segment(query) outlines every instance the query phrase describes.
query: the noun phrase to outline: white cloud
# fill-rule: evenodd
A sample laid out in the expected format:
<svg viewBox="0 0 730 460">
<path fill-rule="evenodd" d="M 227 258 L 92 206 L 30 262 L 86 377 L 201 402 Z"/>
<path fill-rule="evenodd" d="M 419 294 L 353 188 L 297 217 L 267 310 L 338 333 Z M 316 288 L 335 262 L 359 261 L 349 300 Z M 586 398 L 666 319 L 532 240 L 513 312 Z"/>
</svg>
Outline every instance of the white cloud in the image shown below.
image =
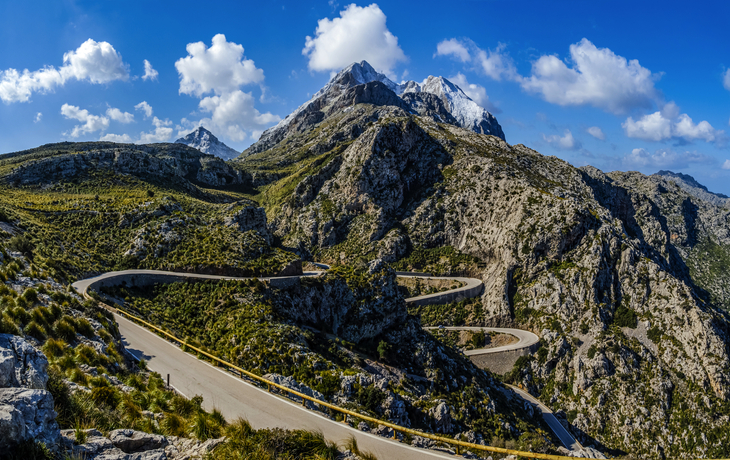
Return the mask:
<svg viewBox="0 0 730 460">
<path fill-rule="evenodd" d="M 594 126 L 593 126 L 586 129 L 586 132 L 592 136 L 600 140 L 605 140 L 606 138 L 605 134 L 603 132 L 600 127 Z"/>
<path fill-rule="evenodd" d="M 721 168 L 726 170 L 730 170 L 730 160 L 726 159 L 724 163 L 722 164 Z"/>
<path fill-rule="evenodd" d="M 42 117 L 43 114 L 40 112 L 38 112 L 35 117 L 34 119 L 34 123 L 37 123 L 41 121 Z"/>
<path fill-rule="evenodd" d="M 106 112 L 107 117 L 115 121 L 126 124 L 130 123 L 134 121 L 134 115 L 130 113 L 126 112 L 122 112 L 120 109 L 116 108 L 109 107 Z"/>
<path fill-rule="evenodd" d="M 486 49 L 488 50 L 477 49 L 476 54 L 476 61 L 479 65 L 482 72 L 495 80 L 499 81 L 503 78 L 509 80 L 520 80 L 521 78 L 517 72 L 514 62 L 508 54 L 504 53 L 506 46 L 500 42 L 495 50 Z"/>
<path fill-rule="evenodd" d="M 651 141 L 661 141 L 670 139 L 687 141 L 702 140 L 709 142 L 723 141 L 725 137 L 724 131 L 714 129 L 706 120 L 695 124 L 687 114 L 680 114 L 679 109 L 674 102 L 669 102 L 662 110 L 644 116 L 635 121 L 631 116 L 622 125 L 627 137 Z"/>
<path fill-rule="evenodd" d="M 398 38 L 389 31 L 386 25 L 386 17 L 376 3 L 362 8 L 352 3 L 340 12 L 340 16 L 333 19 L 324 18 L 318 21 L 314 37 L 307 36 L 302 54 L 309 59 L 308 68 L 313 71 L 321 71 L 338 70 L 354 62 L 366 60 L 376 69 L 393 77 L 393 70 L 397 63 L 408 60 L 398 44 Z"/>
<path fill-rule="evenodd" d="M 590 105 L 618 115 L 636 107 L 650 107 L 653 101 L 657 99 L 657 91 L 653 85 L 658 76 L 640 65 L 638 60 L 629 60 L 617 55 L 607 48 L 598 48 L 591 42 L 584 38 L 579 42 L 570 46 L 572 68 L 554 55 L 543 55 L 532 64 L 532 76 L 521 79 L 521 86 L 527 91 L 537 93 L 549 102 L 564 106 L 569 105 Z"/>
<path fill-rule="evenodd" d="M 653 154 L 642 148 L 634 148 L 631 153 L 622 159 L 623 164 L 628 168 L 667 169 L 680 169 L 688 167 L 691 164 L 712 164 L 716 162 L 714 158 L 695 151 L 676 152 L 670 149 L 658 149 Z"/>
<path fill-rule="evenodd" d="M 107 42 L 97 42 L 91 39 L 89 39 L 76 50 L 65 53 L 63 59 L 64 65 L 61 69 L 61 74 L 67 74 L 69 79 L 72 76 L 79 80 L 88 80 L 93 83 L 107 83 L 116 80 L 127 80 L 129 76 L 128 67 L 123 61 L 121 55 Z"/>
<path fill-rule="evenodd" d="M 134 106 L 135 110 L 140 111 L 144 113 L 144 118 L 148 118 L 152 116 L 153 112 L 152 108 L 146 101 L 142 101 L 142 102 Z"/>
<path fill-rule="evenodd" d="M 100 137 L 100 141 L 114 142 L 119 143 L 133 143 L 132 138 L 127 134 L 113 134 L 109 133 L 111 134 L 106 134 Z"/>
<path fill-rule="evenodd" d="M 263 70 L 256 68 L 253 60 L 245 59 L 243 46 L 232 42 L 227 42 L 225 35 L 217 33 L 212 40 L 212 46 L 208 49 L 203 42 L 189 43 L 186 48 L 188 56 L 180 59 L 174 64 L 180 76 L 180 86 L 179 93 L 200 96 L 211 92 L 219 95 L 236 90 L 241 86 L 253 83 L 261 83 L 264 79 Z"/>
<path fill-rule="evenodd" d="M 188 56 L 177 61 L 175 65 L 180 75 L 180 93 L 188 94 L 200 97 L 199 107 L 202 112 L 209 113 L 210 117 L 195 121 L 183 119 L 180 124 L 192 128 L 203 125 L 220 136 L 236 141 L 240 141 L 261 132 L 270 125 L 279 121 L 281 117 L 268 113 L 261 114 L 254 106 L 255 100 L 250 92 L 243 92 L 240 87 L 251 84 L 259 84 L 262 90 L 262 100 L 265 90 L 263 86 L 264 71 L 255 67 L 254 61 L 244 58 L 244 48 L 240 45 L 227 41 L 224 35 L 220 34 L 213 37 L 212 46 L 208 49 L 202 42 L 187 44 Z"/>
<path fill-rule="evenodd" d="M 211 117 L 200 120 L 197 126 L 204 125 L 215 132 L 235 141 L 243 141 L 247 136 L 246 131 L 261 132 L 267 127 L 278 122 L 281 118 L 270 113 L 261 114 L 254 106 L 255 100 L 251 94 L 239 90 L 219 96 L 213 96 L 202 99 L 199 105 L 202 111 L 210 113 Z"/>
<path fill-rule="evenodd" d="M 76 125 L 68 136 L 75 138 L 82 134 L 91 133 L 97 131 L 105 131 L 109 126 L 109 118 L 90 114 L 86 109 L 80 109 L 79 107 L 66 104 L 62 104 L 61 113 L 66 119 L 73 119 L 82 122 L 82 125 Z"/>
<path fill-rule="evenodd" d="M 730 91 L 730 69 L 727 69 L 724 74 L 723 77 L 723 84 L 724 88 Z"/>
<path fill-rule="evenodd" d="M 464 63 L 472 63 L 470 69 L 481 73 L 497 81 L 504 79 L 508 80 L 521 81 L 521 78 L 517 71 L 513 60 L 505 51 L 506 45 L 502 43 L 498 43 L 497 49 L 481 49 L 472 41 L 468 39 L 458 40 L 454 38 L 440 42 L 437 46 L 437 51 L 433 56 L 451 56 Z"/>
<path fill-rule="evenodd" d="M 151 63 L 147 60 L 144 60 L 144 66 L 145 72 L 143 76 L 142 77 L 143 80 L 157 80 L 159 73 L 153 68 Z"/>
<path fill-rule="evenodd" d="M 153 124 L 155 127 L 154 131 L 140 133 L 140 138 L 138 142 L 143 144 L 161 142 L 166 142 L 172 137 L 173 129 L 171 128 L 172 122 L 168 120 L 161 120 L 155 116 L 153 119 Z"/>
<path fill-rule="evenodd" d="M 471 61 L 471 56 L 465 44 L 456 39 L 452 38 L 453 39 L 444 40 L 437 44 L 437 51 L 434 55 L 434 57 L 439 56 L 452 56 L 461 61 L 462 62 L 467 62 Z"/>
<path fill-rule="evenodd" d="M 563 136 L 555 135 L 546 136 L 545 134 L 542 135 L 544 140 L 548 143 L 560 149 L 565 150 L 576 150 L 581 147 L 581 143 L 574 138 L 570 130 L 566 129 Z"/>
<path fill-rule="evenodd" d="M 57 69 L 52 66 L 47 66 L 40 70 L 32 71 L 26 69 L 21 72 L 12 68 L 0 72 L 0 99 L 7 104 L 15 102 L 27 102 L 34 92 L 46 93 L 64 85 L 69 79 L 76 79 L 80 81 L 87 81 L 97 84 L 108 83 L 115 80 L 125 80 L 129 78 L 128 67 L 123 61 L 121 55 L 107 42 L 97 42 L 89 38 L 77 49 L 63 54 L 63 66 Z"/>
</svg>

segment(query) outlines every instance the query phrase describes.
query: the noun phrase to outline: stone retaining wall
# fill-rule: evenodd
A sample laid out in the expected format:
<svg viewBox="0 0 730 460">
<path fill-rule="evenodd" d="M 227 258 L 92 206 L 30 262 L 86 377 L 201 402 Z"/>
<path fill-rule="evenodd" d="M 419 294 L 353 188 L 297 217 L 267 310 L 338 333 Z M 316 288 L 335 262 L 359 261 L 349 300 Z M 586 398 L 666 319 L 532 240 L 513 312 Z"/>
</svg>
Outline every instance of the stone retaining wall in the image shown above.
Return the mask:
<svg viewBox="0 0 730 460">
<path fill-rule="evenodd" d="M 535 352 L 539 347 L 539 342 L 528 347 L 500 352 L 469 356 L 473 363 L 479 367 L 490 371 L 497 374 L 504 374 L 512 370 L 517 359 L 522 356 L 526 356 Z"/>
</svg>

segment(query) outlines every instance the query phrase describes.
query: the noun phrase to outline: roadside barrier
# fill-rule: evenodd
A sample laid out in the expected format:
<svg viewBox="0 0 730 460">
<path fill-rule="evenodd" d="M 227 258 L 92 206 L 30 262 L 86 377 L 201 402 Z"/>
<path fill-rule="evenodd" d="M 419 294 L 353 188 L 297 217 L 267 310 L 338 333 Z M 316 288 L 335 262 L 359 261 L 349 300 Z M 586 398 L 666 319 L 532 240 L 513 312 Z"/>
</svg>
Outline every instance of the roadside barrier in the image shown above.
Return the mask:
<svg viewBox="0 0 730 460">
<path fill-rule="evenodd" d="M 516 455 L 523 458 L 530 459 L 561 460 L 574 460 L 575 457 L 520 451 L 471 443 L 439 436 L 429 433 L 418 431 L 349 410 L 312 397 L 268 380 L 221 359 L 201 349 L 186 343 L 185 341 L 150 323 L 138 317 L 120 309 L 115 308 L 100 302 L 100 305 L 113 312 L 145 326 L 179 343 L 183 350 L 191 350 L 212 360 L 228 368 L 238 372 L 243 376 L 267 386 L 269 391 L 274 388 L 302 399 L 303 406 L 308 401 L 342 414 L 387 427 L 393 430 L 393 438 L 397 440 L 397 432 L 422 437 L 454 447 L 457 455 L 461 454 L 465 449 L 509 455 Z"/>
</svg>

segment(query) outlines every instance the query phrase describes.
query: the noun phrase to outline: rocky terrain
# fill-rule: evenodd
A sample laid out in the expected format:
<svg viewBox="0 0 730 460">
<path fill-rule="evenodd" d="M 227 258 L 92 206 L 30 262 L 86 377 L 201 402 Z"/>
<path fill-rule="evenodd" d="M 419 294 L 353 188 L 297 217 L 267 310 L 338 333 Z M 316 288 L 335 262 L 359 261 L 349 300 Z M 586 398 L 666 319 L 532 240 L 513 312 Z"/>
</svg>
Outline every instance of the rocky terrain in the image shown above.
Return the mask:
<svg viewBox="0 0 730 460">
<path fill-rule="evenodd" d="M 531 329 L 543 337 L 544 347 L 531 359 L 521 361 L 510 378 L 523 384 L 556 410 L 564 410 L 580 440 L 611 452 L 628 452 L 653 458 L 726 455 L 730 389 L 728 351 L 730 324 L 727 313 L 728 214 L 719 200 L 708 199 L 699 186 L 665 175 L 644 176 L 638 173 L 603 173 L 591 167 L 577 169 L 556 158 L 543 156 L 523 145 L 509 145 L 498 137 L 480 134 L 436 113 L 445 105 L 430 105 L 434 110 L 418 112 L 402 105 L 403 98 L 378 77 L 368 83 L 354 66 L 336 76 L 319 94 L 249 148 L 237 166 L 260 178 L 260 199 L 272 219 L 272 232 L 304 258 L 313 257 L 329 263 L 367 264 L 377 259 L 420 271 L 426 263 L 437 267 L 447 248 L 463 260 L 462 269 L 477 270 L 486 286 L 476 324 L 509 325 Z"/>
<path fill-rule="evenodd" d="M 206 154 L 213 155 L 224 160 L 230 160 L 236 158 L 240 153 L 221 142 L 208 130 L 201 126 L 192 132 L 181 138 L 176 140 L 175 143 L 187 145 L 200 151 Z"/>
</svg>

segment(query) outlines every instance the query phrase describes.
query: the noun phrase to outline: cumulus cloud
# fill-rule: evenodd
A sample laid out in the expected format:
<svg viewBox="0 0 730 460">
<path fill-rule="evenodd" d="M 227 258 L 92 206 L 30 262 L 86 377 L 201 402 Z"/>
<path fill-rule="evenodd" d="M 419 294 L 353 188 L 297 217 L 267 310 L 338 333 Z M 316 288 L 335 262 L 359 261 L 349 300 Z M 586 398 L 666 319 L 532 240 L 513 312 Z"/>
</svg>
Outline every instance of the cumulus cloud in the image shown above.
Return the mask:
<svg viewBox="0 0 730 460">
<path fill-rule="evenodd" d="M 113 108 L 109 107 L 106 112 L 107 117 L 112 120 L 126 124 L 130 123 L 134 121 L 134 115 L 130 113 L 126 112 L 122 112 L 119 108 Z"/>
<path fill-rule="evenodd" d="M 38 112 L 35 117 L 34 119 L 34 123 L 37 123 L 41 121 L 42 117 L 43 114 L 40 112 Z"/>
<path fill-rule="evenodd" d="M 695 124 L 687 114 L 680 114 L 679 109 L 674 102 L 669 102 L 662 110 L 644 116 L 636 120 L 629 116 L 622 125 L 627 137 L 650 141 L 679 140 L 690 142 L 696 140 L 703 140 L 707 142 L 714 142 L 723 141 L 725 137 L 724 131 L 713 128 L 709 122 L 701 121 Z"/>
<path fill-rule="evenodd" d="M 439 56 L 452 56 L 462 62 L 467 62 L 471 61 L 471 56 L 467 48 L 464 43 L 456 39 L 450 39 L 441 41 L 437 46 L 437 51 L 434 55 L 434 57 Z"/>
<path fill-rule="evenodd" d="M 508 80 L 520 81 L 521 77 L 518 73 L 513 60 L 505 51 L 507 46 L 502 43 L 498 43 L 497 49 L 482 49 L 469 39 L 458 40 L 452 39 L 444 40 L 437 45 L 437 51 L 434 56 L 450 56 L 464 63 L 470 63 L 469 69 L 481 73 L 495 80 L 499 81 L 503 79 Z"/>
<path fill-rule="evenodd" d="M 340 12 L 340 16 L 333 19 L 324 18 L 319 21 L 313 37 L 307 35 L 302 53 L 309 59 L 308 68 L 312 71 L 331 71 L 338 70 L 354 62 L 365 60 L 378 70 L 392 76 L 395 64 L 408 60 L 398 44 L 398 38 L 389 31 L 386 25 L 386 16 L 376 3 L 362 8 L 352 3 Z"/>
<path fill-rule="evenodd" d="M 7 104 L 15 102 L 27 102 L 34 92 L 46 93 L 64 85 L 68 81 L 72 79 L 98 84 L 108 83 L 115 80 L 125 80 L 129 78 L 128 66 L 124 63 L 120 54 L 107 42 L 97 42 L 92 39 L 88 39 L 78 48 L 63 54 L 63 66 L 57 69 L 51 65 L 39 70 L 33 71 L 26 69 L 21 72 L 12 68 L 0 72 L 0 99 Z"/>
<path fill-rule="evenodd" d="M 143 80 L 157 80 L 159 73 L 153 68 L 151 63 L 147 60 L 144 60 L 144 66 L 145 72 L 143 76 L 142 77 Z"/>
<path fill-rule="evenodd" d="M 545 141 L 549 144 L 554 146 L 562 150 L 576 150 L 581 148 L 581 143 L 574 138 L 570 130 L 566 129 L 563 136 L 556 135 L 552 135 L 548 136 L 544 134 L 542 136 Z"/>
<path fill-rule="evenodd" d="M 263 70 L 256 68 L 254 61 L 244 58 L 244 49 L 242 45 L 227 41 L 225 35 L 218 34 L 213 37 L 211 47 L 207 48 L 203 42 L 189 43 L 186 48 L 188 56 L 180 59 L 174 64 L 180 76 L 180 84 L 179 93 L 200 96 L 211 92 L 219 95 L 228 92 L 235 91 L 241 86 L 253 83 L 260 83 L 265 79 Z"/>
<path fill-rule="evenodd" d="M 606 138 L 605 134 L 603 132 L 600 127 L 594 126 L 593 126 L 586 129 L 586 132 L 595 138 L 601 140 L 605 140 Z"/>
<path fill-rule="evenodd" d="M 108 133 L 101 136 L 99 140 L 101 141 L 121 143 L 133 143 L 132 138 L 127 134 L 114 134 Z"/>
<path fill-rule="evenodd" d="M 508 80 L 518 82 L 524 91 L 540 95 L 546 101 L 563 106 L 590 105 L 615 114 L 623 114 L 635 108 L 648 108 L 659 98 L 654 83 L 660 76 L 641 66 L 637 60 L 628 60 L 607 48 L 599 48 L 585 38 L 569 47 L 570 59 L 566 62 L 553 55 L 543 55 L 532 63 L 531 75 L 523 76 L 518 73 L 514 62 L 506 51 L 506 45 L 501 43 L 494 49 L 482 49 L 469 39 L 460 40 L 452 39 L 443 41 L 438 45 L 436 55 L 451 56 L 463 62 L 469 62 L 471 70 L 478 71 L 495 80 Z"/>
<path fill-rule="evenodd" d="M 721 168 L 725 170 L 730 170 L 730 160 L 728 159 L 727 158 L 723 164 L 722 164 Z"/>
<path fill-rule="evenodd" d="M 670 149 L 660 149 L 652 153 L 642 148 L 634 148 L 630 154 L 625 156 L 622 160 L 625 167 L 630 168 L 663 169 L 680 169 L 688 167 L 691 164 L 712 164 L 716 162 L 714 158 L 695 151 L 676 152 Z"/>
<path fill-rule="evenodd" d="M 723 84 L 724 88 L 730 91 L 730 69 L 727 69 L 724 74 L 723 77 Z"/>
<path fill-rule="evenodd" d="M 144 113 L 144 118 L 148 118 L 152 116 L 153 112 L 152 108 L 146 101 L 142 101 L 142 102 L 134 106 L 135 110 L 140 111 Z"/>
<path fill-rule="evenodd" d="M 105 131 L 109 126 L 110 121 L 107 117 L 90 114 L 87 109 L 81 109 L 77 106 L 66 104 L 62 104 L 61 113 L 66 119 L 73 119 L 82 122 L 83 124 L 74 126 L 73 130 L 68 135 L 71 137 L 75 138 L 82 134 L 86 134 L 98 131 Z"/>
<path fill-rule="evenodd" d="M 138 143 L 147 144 L 145 143 L 167 142 L 171 137 L 174 130 L 170 127 L 172 123 L 169 119 L 161 120 L 155 116 L 152 122 L 155 128 L 153 131 L 141 133 Z"/>
<path fill-rule="evenodd" d="M 281 117 L 268 113 L 261 114 L 255 107 L 255 100 L 251 93 L 242 91 L 241 86 L 253 84 L 263 85 L 264 75 L 263 70 L 256 68 L 254 61 L 244 57 L 244 49 L 241 45 L 227 41 L 224 35 L 220 34 L 213 37 L 212 46 L 208 49 L 203 42 L 192 43 L 187 45 L 188 56 L 177 61 L 175 65 L 180 77 L 180 93 L 200 97 L 199 108 L 203 113 L 209 113 L 210 117 L 195 121 L 183 119 L 181 129 L 192 128 L 203 125 L 217 134 L 235 141 L 242 141 L 250 135 L 255 136 L 269 126 L 279 121 Z"/>
<path fill-rule="evenodd" d="M 640 65 L 638 60 L 629 60 L 617 55 L 607 48 L 598 48 L 591 42 L 584 38 L 579 42 L 570 46 L 570 57 L 571 67 L 554 55 L 543 55 L 532 64 L 532 76 L 521 79 L 521 86 L 527 91 L 537 93 L 549 102 L 564 106 L 571 105 L 591 105 L 615 114 L 624 113 L 636 107 L 650 107 L 653 101 L 658 98 L 654 83 L 658 76 Z"/>
<path fill-rule="evenodd" d="M 262 131 L 267 127 L 278 122 L 281 117 L 267 113 L 262 114 L 254 106 L 255 100 L 251 94 L 239 90 L 219 96 L 206 97 L 200 101 L 199 107 L 203 111 L 211 114 L 210 118 L 204 118 L 198 122 L 197 126 L 204 125 L 226 137 L 235 141 L 244 141 L 247 137 L 246 131 L 252 131 L 254 136 Z"/>
</svg>

